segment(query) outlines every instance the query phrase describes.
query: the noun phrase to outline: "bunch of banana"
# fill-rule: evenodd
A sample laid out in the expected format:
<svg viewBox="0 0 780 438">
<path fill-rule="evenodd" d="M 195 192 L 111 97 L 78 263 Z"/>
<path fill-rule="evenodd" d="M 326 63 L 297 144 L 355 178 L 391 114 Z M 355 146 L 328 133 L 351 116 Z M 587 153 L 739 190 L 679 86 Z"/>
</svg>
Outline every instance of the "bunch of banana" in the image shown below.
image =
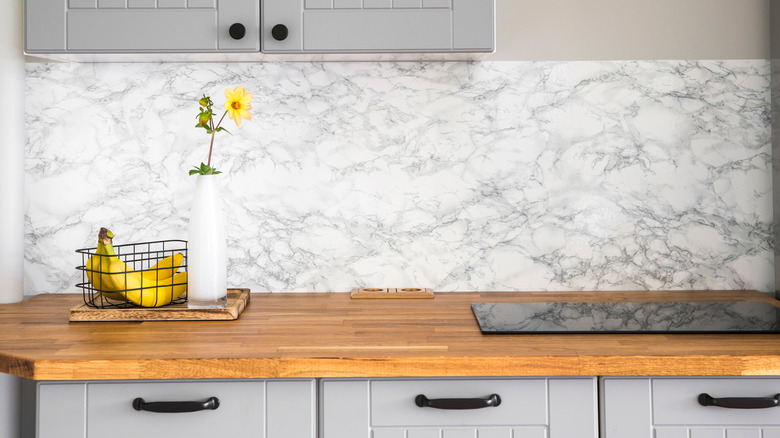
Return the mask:
<svg viewBox="0 0 780 438">
<path fill-rule="evenodd" d="M 169 304 L 187 290 L 187 271 L 175 274 L 184 259 L 182 253 L 177 253 L 162 260 L 148 270 L 134 271 L 116 256 L 112 243 L 113 234 L 105 228 L 101 228 L 98 237 L 97 253 L 89 258 L 86 268 L 86 274 L 93 287 L 110 300 L 129 301 L 142 307 L 159 307 Z"/>
</svg>

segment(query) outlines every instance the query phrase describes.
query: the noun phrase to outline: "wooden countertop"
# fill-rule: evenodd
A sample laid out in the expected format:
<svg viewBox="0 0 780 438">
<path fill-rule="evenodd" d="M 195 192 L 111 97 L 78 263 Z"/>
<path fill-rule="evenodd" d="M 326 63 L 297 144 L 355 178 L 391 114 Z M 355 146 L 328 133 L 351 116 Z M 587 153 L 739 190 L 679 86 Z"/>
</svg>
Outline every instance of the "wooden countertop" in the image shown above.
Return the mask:
<svg viewBox="0 0 780 438">
<path fill-rule="evenodd" d="M 715 291 L 655 292 L 577 292 L 555 293 L 529 292 L 437 293 L 435 299 L 411 300 L 350 300 L 348 293 L 252 294 L 250 304 L 237 321 L 68 322 L 68 310 L 81 302 L 81 294 L 41 294 L 22 303 L 0 305 L 0 372 L 37 380 L 347 377 L 518 376 L 765 375 L 780 375 L 780 335 L 769 334 L 643 335 L 481 335 L 470 308 L 471 302 L 586 301 L 695 301 L 720 300 L 777 302 L 756 291 Z"/>
</svg>

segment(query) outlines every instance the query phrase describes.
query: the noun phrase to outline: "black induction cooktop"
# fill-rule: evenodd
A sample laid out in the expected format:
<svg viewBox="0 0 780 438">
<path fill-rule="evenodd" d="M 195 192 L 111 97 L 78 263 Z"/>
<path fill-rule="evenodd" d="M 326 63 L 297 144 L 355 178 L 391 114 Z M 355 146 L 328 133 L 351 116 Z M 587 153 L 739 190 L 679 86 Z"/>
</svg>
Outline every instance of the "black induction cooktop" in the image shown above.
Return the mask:
<svg viewBox="0 0 780 438">
<path fill-rule="evenodd" d="M 653 333 L 657 334 L 726 333 L 780 333 L 778 326 L 778 308 L 767 302 L 702 301 L 698 302 L 616 302 L 582 303 L 539 302 L 529 303 L 473 303 L 472 308 L 483 334 L 544 334 Z"/>
</svg>

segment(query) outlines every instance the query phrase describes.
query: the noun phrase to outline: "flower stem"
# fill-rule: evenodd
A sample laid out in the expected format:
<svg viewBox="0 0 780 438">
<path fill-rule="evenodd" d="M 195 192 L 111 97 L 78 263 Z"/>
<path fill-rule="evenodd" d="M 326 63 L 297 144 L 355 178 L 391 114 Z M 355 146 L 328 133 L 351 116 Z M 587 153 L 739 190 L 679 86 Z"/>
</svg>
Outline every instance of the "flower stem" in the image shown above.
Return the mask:
<svg viewBox="0 0 780 438">
<path fill-rule="evenodd" d="M 207 164 L 209 167 L 210 165 L 212 155 L 213 145 L 216 129 L 218 129 L 228 112 L 229 111 L 225 111 L 225 112 L 218 122 L 216 127 L 213 127 L 213 119 L 211 120 L 212 126 L 211 140 L 210 145 Z"/>
</svg>

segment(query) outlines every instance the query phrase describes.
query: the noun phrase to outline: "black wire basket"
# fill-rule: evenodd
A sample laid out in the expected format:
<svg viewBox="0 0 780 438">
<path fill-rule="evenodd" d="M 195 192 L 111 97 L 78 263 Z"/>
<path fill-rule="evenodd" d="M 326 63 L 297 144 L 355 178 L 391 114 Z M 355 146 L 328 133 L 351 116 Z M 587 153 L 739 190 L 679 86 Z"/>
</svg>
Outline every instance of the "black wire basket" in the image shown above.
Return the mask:
<svg viewBox="0 0 780 438">
<path fill-rule="evenodd" d="M 165 240 L 119 245 L 113 246 L 116 256 L 97 254 L 97 248 L 88 248 L 76 250 L 82 257 L 82 264 L 76 267 L 82 274 L 82 281 L 75 286 L 82 290 L 84 304 L 94 308 L 127 308 L 156 307 L 187 302 L 187 240 Z"/>
</svg>

